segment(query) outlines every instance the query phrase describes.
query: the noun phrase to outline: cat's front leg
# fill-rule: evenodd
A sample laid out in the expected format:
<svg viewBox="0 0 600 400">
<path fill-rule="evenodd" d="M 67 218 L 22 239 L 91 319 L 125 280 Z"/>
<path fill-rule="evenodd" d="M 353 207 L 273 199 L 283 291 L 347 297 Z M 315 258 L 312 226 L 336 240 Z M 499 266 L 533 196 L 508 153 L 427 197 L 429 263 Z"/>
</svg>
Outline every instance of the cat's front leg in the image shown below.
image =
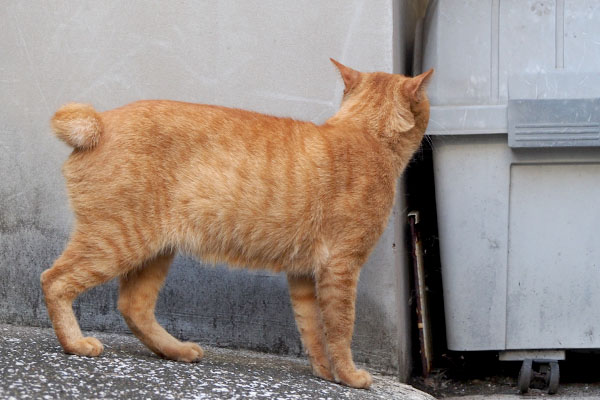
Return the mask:
<svg viewBox="0 0 600 400">
<path fill-rule="evenodd" d="M 335 380 L 346 385 L 357 388 L 369 388 L 372 382 L 372 378 L 368 372 L 361 369 L 357 369 L 352 359 L 351 346 L 355 315 L 355 307 L 356 289 L 361 265 L 357 260 L 341 258 L 333 259 L 317 271 L 316 280 L 317 298 L 322 320 L 326 346 Z"/>
<path fill-rule="evenodd" d="M 310 276 L 303 276 L 299 277 L 288 274 L 287 278 L 288 280 L 290 296 L 298 329 L 301 335 L 302 344 L 311 364 L 314 375 L 327 380 L 333 381 L 334 379 L 327 356 L 319 309 L 317 304 L 315 282 L 314 278 Z"/>
</svg>

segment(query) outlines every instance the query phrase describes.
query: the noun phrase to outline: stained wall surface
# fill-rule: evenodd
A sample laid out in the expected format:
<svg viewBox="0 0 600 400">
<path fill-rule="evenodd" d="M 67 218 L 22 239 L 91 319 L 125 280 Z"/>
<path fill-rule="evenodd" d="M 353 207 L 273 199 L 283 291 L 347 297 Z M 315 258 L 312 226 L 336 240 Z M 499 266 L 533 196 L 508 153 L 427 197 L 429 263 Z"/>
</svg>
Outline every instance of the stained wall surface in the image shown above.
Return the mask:
<svg viewBox="0 0 600 400">
<path fill-rule="evenodd" d="M 343 86 L 329 56 L 357 69 L 405 72 L 408 64 L 419 1 L 377 0 L 294 1 L 194 2 L 127 1 L 55 1 L 35 3 L 8 0 L 0 5 L 0 103 L 0 308 L 0 322 L 49 326 L 38 277 L 62 251 L 73 222 L 60 169 L 71 150 L 52 135 L 47 121 L 61 104 L 73 101 L 91 103 L 99 110 L 111 109 L 138 99 L 168 99 L 224 105 L 322 123 L 337 110 Z M 157 303 L 157 318 L 176 336 L 213 344 L 298 354 L 302 351 L 283 276 L 203 265 L 200 261 L 178 257 Z M 403 230 L 405 216 L 401 197 L 396 205 L 387 230 L 362 273 L 357 304 L 357 319 L 353 345 L 356 359 L 381 370 L 397 373 L 402 380 L 410 370 L 408 296 Z M 84 330 L 127 331 L 126 326 L 116 309 L 117 287 L 114 282 L 87 292 L 73 306 Z"/>
</svg>

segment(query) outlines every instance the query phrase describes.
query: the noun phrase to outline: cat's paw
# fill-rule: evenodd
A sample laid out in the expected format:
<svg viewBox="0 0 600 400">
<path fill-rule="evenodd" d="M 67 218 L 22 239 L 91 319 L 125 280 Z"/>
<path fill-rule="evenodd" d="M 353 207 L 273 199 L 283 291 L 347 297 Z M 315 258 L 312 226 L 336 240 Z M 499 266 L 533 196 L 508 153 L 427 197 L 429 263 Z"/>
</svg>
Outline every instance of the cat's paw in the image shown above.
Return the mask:
<svg viewBox="0 0 600 400">
<path fill-rule="evenodd" d="M 356 369 L 356 370 L 342 374 L 339 374 L 339 381 L 343 384 L 354 388 L 358 388 L 367 389 L 371 386 L 372 382 L 372 378 L 370 374 L 366 371 L 362 369 Z"/>
<path fill-rule="evenodd" d="M 331 373 L 329 369 L 322 366 L 313 365 L 312 368 L 313 375 L 322 379 L 330 381 L 334 381 L 334 377 L 332 373 Z"/>
<path fill-rule="evenodd" d="M 184 362 L 198 362 L 203 356 L 203 350 L 198 344 L 191 342 L 183 342 L 175 348 L 169 349 L 169 351 L 164 354 L 165 357 L 174 360 Z"/>
<path fill-rule="evenodd" d="M 103 346 L 101 342 L 97 339 L 93 337 L 85 337 L 71 343 L 65 347 L 65 352 L 81 356 L 95 357 L 100 355 L 103 350 Z"/>
</svg>

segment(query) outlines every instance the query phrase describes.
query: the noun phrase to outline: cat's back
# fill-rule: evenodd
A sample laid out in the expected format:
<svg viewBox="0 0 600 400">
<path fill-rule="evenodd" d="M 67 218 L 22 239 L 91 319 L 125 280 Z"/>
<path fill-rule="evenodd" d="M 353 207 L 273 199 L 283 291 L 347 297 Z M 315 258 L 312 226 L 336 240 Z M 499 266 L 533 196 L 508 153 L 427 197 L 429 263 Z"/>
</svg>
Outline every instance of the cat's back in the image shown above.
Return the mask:
<svg viewBox="0 0 600 400">
<path fill-rule="evenodd" d="M 141 196 L 152 192 L 153 188 L 168 190 L 174 195 L 194 189 L 204 196 L 212 194 L 228 198 L 240 194 L 235 190 L 237 182 L 247 191 L 259 191 L 269 197 L 271 192 L 281 192 L 285 183 L 289 188 L 301 186 L 312 179 L 309 164 L 314 164 L 320 157 L 319 132 L 315 124 L 266 115 L 250 111 L 219 106 L 164 100 L 143 100 L 100 113 L 102 132 L 94 148 L 74 151 L 63 167 L 63 172 L 74 197 L 86 195 L 96 198 Z"/>
<path fill-rule="evenodd" d="M 135 136 L 139 139 L 148 138 L 154 141 L 163 137 L 205 136 L 208 140 L 209 136 L 225 136 L 237 133 L 250 132 L 258 129 L 265 133 L 270 130 L 274 133 L 282 132 L 286 126 L 301 122 L 286 118 L 277 117 L 252 111 L 216 105 L 166 100 L 140 100 L 115 109 L 106 111 L 100 114 L 105 126 L 107 136 L 119 136 L 126 137 Z"/>
<path fill-rule="evenodd" d="M 172 163 L 182 165 L 195 158 L 218 162 L 224 161 L 219 155 L 229 158 L 228 154 L 246 151 L 258 156 L 259 147 L 264 147 L 265 142 L 286 141 L 287 132 L 294 130 L 293 126 L 302 123 L 286 118 L 280 118 L 244 110 L 214 105 L 200 104 L 166 100 L 144 100 L 134 102 L 118 108 L 98 113 L 103 129 L 97 144 L 89 151 L 74 151 L 64 167 L 74 173 L 78 170 L 98 167 L 99 172 L 103 170 L 110 174 L 127 171 L 128 166 L 142 163 L 155 174 L 162 168 L 176 167 Z M 272 147 L 279 147 L 275 142 Z"/>
</svg>

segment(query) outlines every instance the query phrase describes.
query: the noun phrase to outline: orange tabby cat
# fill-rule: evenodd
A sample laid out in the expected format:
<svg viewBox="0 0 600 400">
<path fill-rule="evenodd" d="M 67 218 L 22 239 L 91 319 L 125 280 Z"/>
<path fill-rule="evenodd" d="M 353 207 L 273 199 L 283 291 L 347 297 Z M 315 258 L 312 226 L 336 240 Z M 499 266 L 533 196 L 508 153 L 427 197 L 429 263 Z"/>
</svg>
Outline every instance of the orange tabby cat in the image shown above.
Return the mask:
<svg viewBox="0 0 600 400">
<path fill-rule="evenodd" d="M 397 180 L 422 139 L 429 118 L 429 105 L 424 89 L 433 71 L 412 78 L 384 73 L 361 73 L 335 62 L 346 85 L 340 110 L 322 125 L 224 107 L 167 101 L 141 101 L 99 114 L 89 105 L 69 104 L 56 111 L 51 124 L 57 136 L 75 148 L 63 168 L 76 223 L 66 250 L 41 277 L 48 311 L 60 344 L 67 353 L 97 357 L 104 348 L 96 338 L 83 337 L 71 307 L 74 299 L 84 291 L 119 276 L 120 281 L 119 308 L 132 332 L 156 354 L 171 359 L 190 362 L 199 360 L 204 352 L 197 344 L 176 340 L 157 323 L 154 314 L 155 302 L 176 251 L 191 253 L 206 261 L 286 272 L 297 325 L 315 375 L 354 387 L 368 388 L 373 380 L 367 372 L 354 367 L 350 346 L 353 332 L 356 288 L 359 272 L 386 225 L 393 204 Z"/>
</svg>

